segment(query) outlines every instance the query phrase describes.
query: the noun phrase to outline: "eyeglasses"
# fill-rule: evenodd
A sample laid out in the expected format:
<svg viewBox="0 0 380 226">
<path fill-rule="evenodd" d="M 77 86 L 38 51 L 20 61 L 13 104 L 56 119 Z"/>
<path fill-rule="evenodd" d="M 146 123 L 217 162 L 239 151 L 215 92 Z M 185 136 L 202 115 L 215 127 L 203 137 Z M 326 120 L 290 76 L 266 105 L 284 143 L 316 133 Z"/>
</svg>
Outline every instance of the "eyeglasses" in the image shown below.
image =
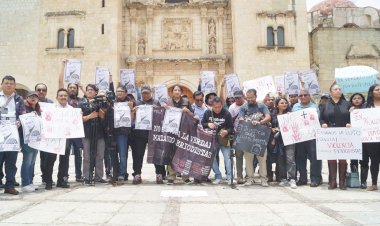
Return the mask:
<svg viewBox="0 0 380 226">
<path fill-rule="evenodd" d="M 307 97 L 311 95 L 308 94 L 300 94 L 299 97 Z"/>
<path fill-rule="evenodd" d="M 204 101 L 202 100 L 204 99 L 195 99 L 195 101 L 200 102 Z"/>
<path fill-rule="evenodd" d="M 46 92 L 46 89 L 37 89 L 38 92 Z"/>
</svg>

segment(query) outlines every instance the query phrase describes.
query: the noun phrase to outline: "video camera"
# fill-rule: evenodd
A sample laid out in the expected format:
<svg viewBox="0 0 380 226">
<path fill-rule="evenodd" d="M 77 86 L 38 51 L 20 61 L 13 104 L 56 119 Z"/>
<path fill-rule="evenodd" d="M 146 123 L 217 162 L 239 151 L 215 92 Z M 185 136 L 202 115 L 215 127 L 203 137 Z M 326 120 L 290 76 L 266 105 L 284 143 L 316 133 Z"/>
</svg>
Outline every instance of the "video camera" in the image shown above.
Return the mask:
<svg viewBox="0 0 380 226">
<path fill-rule="evenodd" d="M 114 103 L 115 97 L 114 93 L 111 91 L 106 91 L 105 94 L 100 94 L 94 97 L 93 101 L 88 106 L 91 112 L 94 111 L 99 111 L 101 108 L 106 109 Z"/>
</svg>

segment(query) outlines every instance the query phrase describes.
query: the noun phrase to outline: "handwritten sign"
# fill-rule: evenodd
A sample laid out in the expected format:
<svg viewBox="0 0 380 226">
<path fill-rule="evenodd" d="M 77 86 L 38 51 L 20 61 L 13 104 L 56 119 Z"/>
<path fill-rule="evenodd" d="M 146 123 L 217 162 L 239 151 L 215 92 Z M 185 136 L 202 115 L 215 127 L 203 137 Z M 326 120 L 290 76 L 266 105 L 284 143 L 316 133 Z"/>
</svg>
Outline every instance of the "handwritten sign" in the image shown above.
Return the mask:
<svg viewBox="0 0 380 226">
<path fill-rule="evenodd" d="M 272 76 L 267 76 L 248 81 L 245 81 L 243 84 L 245 94 L 249 89 L 256 89 L 257 93 L 257 100 L 262 101 L 268 93 L 275 93 L 276 91 Z"/>
<path fill-rule="evenodd" d="M 118 103 L 114 103 L 114 126 L 115 128 L 126 127 L 131 127 L 131 110 L 127 102 L 116 102 Z"/>
<path fill-rule="evenodd" d="M 28 147 L 29 146 L 32 148 L 45 152 L 54 154 L 65 155 L 66 139 L 62 138 L 46 138 L 44 134 L 44 132 L 42 132 L 41 139 L 40 141 L 32 142 L 28 143 Z"/>
<path fill-rule="evenodd" d="M 95 76 L 95 83 L 99 90 L 108 90 L 109 88 L 109 82 L 110 84 L 109 77 L 109 71 L 108 67 L 104 67 L 98 66 L 96 67 Z"/>
<path fill-rule="evenodd" d="M 135 84 L 135 70 L 131 69 L 120 69 L 120 82 L 122 86 L 125 86 L 129 94 L 130 93 L 136 93 Z"/>
<path fill-rule="evenodd" d="M 348 66 L 350 67 L 338 68 L 335 69 L 335 79 L 337 83 L 341 88 L 343 93 L 344 93 L 367 92 L 370 86 L 378 82 L 377 76 L 379 76 L 379 72 L 371 67 L 365 66 Z"/>
<path fill-rule="evenodd" d="M 80 138 L 84 137 L 84 131 L 82 117 L 81 109 L 77 108 L 49 108 L 42 112 L 42 118 L 43 130 L 46 138 Z"/>
<path fill-rule="evenodd" d="M 79 60 L 74 59 L 70 59 L 66 62 L 64 72 L 64 78 L 65 82 L 70 83 L 78 84 L 80 81 L 81 76 L 81 72 L 82 62 Z"/>
<path fill-rule="evenodd" d="M 29 113 L 21 115 L 20 116 L 20 121 L 22 125 L 24 143 L 27 144 L 30 142 L 35 141 L 40 141 L 41 139 L 42 125 L 42 121 L 40 117 L 36 114 L 32 112 L 33 113 Z"/>
<path fill-rule="evenodd" d="M 16 124 L 7 122 L 5 121 L 1 121 L 0 126 L 0 152 L 15 151 L 20 151 L 20 140 L 17 127 Z"/>
<path fill-rule="evenodd" d="M 41 108 L 42 111 L 44 111 L 50 108 L 54 108 L 56 107 L 54 103 L 40 102 L 39 103 L 39 104 Z"/>
<path fill-rule="evenodd" d="M 281 133 L 284 143 L 284 145 L 288 145 L 305 141 L 312 140 L 316 138 L 316 129 L 322 128 L 321 127 L 319 122 L 317 110 L 313 108 L 308 108 L 301 110 L 287 114 L 277 116 L 280 128 Z"/>
<path fill-rule="evenodd" d="M 169 107 L 165 112 L 165 116 L 163 121 L 162 130 L 164 132 L 169 132 L 175 134 L 177 134 L 178 133 L 181 121 L 182 113 L 182 109 L 173 107 Z"/>
<path fill-rule="evenodd" d="M 274 77 L 274 81 L 276 89 L 276 92 L 279 93 L 285 93 L 284 82 L 284 75 L 279 75 L 281 76 L 276 76 Z"/>
<path fill-rule="evenodd" d="M 311 95 L 312 94 L 318 94 L 320 91 L 320 87 L 316 73 L 314 70 L 309 70 L 307 71 L 299 73 L 302 80 L 304 83 L 304 88 L 308 89 Z"/>
<path fill-rule="evenodd" d="M 271 133 L 271 129 L 266 126 L 258 125 L 254 125 L 248 121 L 239 121 L 237 131 L 234 138 L 233 147 L 238 150 L 255 154 L 255 155 L 264 156 L 267 146 L 268 141 Z"/>
<path fill-rule="evenodd" d="M 380 109 L 378 108 L 369 108 L 367 109 L 357 109 L 350 113 L 351 122 L 351 126 L 359 128 L 362 130 L 362 143 L 380 142 Z"/>
<path fill-rule="evenodd" d="M 316 144 L 317 160 L 325 160 L 348 159 L 355 159 L 362 160 L 362 149 L 361 134 L 361 130 L 357 128 L 352 128 L 339 127 L 335 128 L 322 128 L 316 130 Z"/>
<path fill-rule="evenodd" d="M 299 76 L 297 72 L 285 72 L 284 77 L 285 92 L 288 94 L 298 94 L 300 90 L 300 85 Z"/>
<path fill-rule="evenodd" d="M 152 126 L 153 106 L 151 105 L 139 105 L 136 112 L 135 129 L 140 130 L 152 130 Z"/>
<path fill-rule="evenodd" d="M 233 93 L 236 91 L 240 90 L 240 82 L 238 76 L 235 74 L 229 74 L 225 78 L 224 77 L 227 90 L 227 93 L 228 97 L 233 97 Z"/>
<path fill-rule="evenodd" d="M 165 84 L 154 85 L 154 95 L 155 99 L 159 101 L 161 103 L 159 104 L 167 103 L 167 102 L 169 98 L 167 85 Z"/>
<path fill-rule="evenodd" d="M 202 71 L 200 72 L 201 82 L 201 88 L 202 92 L 207 93 L 209 93 L 216 92 L 215 81 L 215 72 L 213 71 Z"/>
</svg>

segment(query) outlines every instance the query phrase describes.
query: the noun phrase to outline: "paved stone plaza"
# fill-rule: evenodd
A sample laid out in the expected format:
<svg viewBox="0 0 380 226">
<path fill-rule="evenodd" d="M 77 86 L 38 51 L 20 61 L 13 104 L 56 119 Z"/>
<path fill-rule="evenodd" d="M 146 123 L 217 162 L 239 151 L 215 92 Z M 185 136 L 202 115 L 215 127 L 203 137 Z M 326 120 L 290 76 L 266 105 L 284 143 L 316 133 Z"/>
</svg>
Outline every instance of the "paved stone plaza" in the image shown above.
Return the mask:
<svg viewBox="0 0 380 226">
<path fill-rule="evenodd" d="M 327 190 L 327 176 L 325 170 L 323 176 L 325 183 L 322 187 L 312 188 L 304 186 L 292 191 L 289 187 L 283 188 L 273 184 L 268 188 L 263 188 L 259 185 L 248 187 L 239 187 L 236 191 L 226 185 L 187 185 L 179 183 L 173 186 L 165 185 L 156 185 L 153 165 L 145 164 L 143 168 L 143 185 L 132 185 L 130 180 L 126 185 L 114 187 L 110 185 L 99 185 L 88 187 L 72 181 L 70 189 L 61 189 L 55 188 L 51 191 L 45 191 L 42 184 L 37 192 L 24 194 L 20 192 L 19 196 L 4 195 L 2 189 L 0 196 L 0 225 L 380 225 L 380 192 L 369 192 L 359 189 L 349 189 L 345 191 L 336 190 L 332 191 Z M 36 164 L 36 184 L 40 184 L 39 166 Z M 73 156 L 71 157 L 70 175 L 74 175 Z M 128 172 L 131 173 L 131 158 L 129 158 Z M 22 156 L 20 153 L 18 165 L 20 168 Z M 20 179 L 18 170 L 17 181 Z"/>
</svg>

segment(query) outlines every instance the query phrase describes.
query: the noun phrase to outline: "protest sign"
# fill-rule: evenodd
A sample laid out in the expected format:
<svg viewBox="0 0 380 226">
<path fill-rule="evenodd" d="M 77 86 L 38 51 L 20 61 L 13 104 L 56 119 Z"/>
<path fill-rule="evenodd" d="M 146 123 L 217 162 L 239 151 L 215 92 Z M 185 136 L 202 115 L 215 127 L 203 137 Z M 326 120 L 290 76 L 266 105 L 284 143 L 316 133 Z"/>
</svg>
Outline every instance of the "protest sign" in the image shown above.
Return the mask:
<svg viewBox="0 0 380 226">
<path fill-rule="evenodd" d="M 301 110 L 287 114 L 279 115 L 277 117 L 279 123 L 281 134 L 283 139 L 284 145 L 288 145 L 305 141 L 312 140 L 316 138 L 316 129 L 321 128 L 319 121 L 318 114 L 315 108 L 306 108 Z"/>
<path fill-rule="evenodd" d="M 155 99 L 159 101 L 162 105 L 162 103 L 167 103 L 167 102 L 169 98 L 167 85 L 163 84 L 159 84 L 161 85 L 155 85 L 154 88 L 154 95 Z"/>
<path fill-rule="evenodd" d="M 298 94 L 300 90 L 301 84 L 300 86 L 299 76 L 297 72 L 285 72 L 284 77 L 284 84 L 285 92 L 288 94 Z"/>
<path fill-rule="evenodd" d="M 168 132 L 176 134 L 178 133 L 181 121 L 182 113 L 182 109 L 173 107 L 169 107 L 165 112 L 165 115 L 162 127 L 162 131 L 164 132 Z"/>
<path fill-rule="evenodd" d="M 215 81 L 215 72 L 213 71 L 202 71 L 200 72 L 201 82 L 201 89 L 205 94 L 210 93 L 214 93 L 216 92 Z"/>
<path fill-rule="evenodd" d="M 224 77 L 227 90 L 227 96 L 229 97 L 233 97 L 233 93 L 236 91 L 240 90 L 240 82 L 238 76 L 235 74 L 229 74 L 225 78 Z"/>
<path fill-rule="evenodd" d="M 56 107 L 54 103 L 41 102 L 37 103 L 39 104 L 42 111 L 44 111 L 50 108 L 54 108 Z"/>
<path fill-rule="evenodd" d="M 115 103 L 114 104 L 114 128 L 127 127 L 131 127 L 131 110 L 129 106 L 128 107 L 128 102 L 117 102 Z"/>
<path fill-rule="evenodd" d="M 98 66 L 96 67 L 95 78 L 95 83 L 99 90 L 108 90 L 109 88 L 109 82 L 110 84 L 109 77 L 109 71 L 108 67 L 104 67 Z"/>
<path fill-rule="evenodd" d="M 317 94 L 320 92 L 320 88 L 317 76 L 315 71 L 313 70 L 307 70 L 309 71 L 301 72 L 300 75 L 301 79 L 304 83 L 304 88 L 309 90 L 310 94 Z"/>
<path fill-rule="evenodd" d="M 175 134 L 164 132 L 162 130 L 163 121 L 165 116 L 165 108 L 162 107 L 158 108 L 153 108 L 153 129 L 149 133 L 148 145 L 148 149 L 147 162 L 159 165 L 167 165 L 171 164 L 171 162 L 175 153 L 175 145 L 177 134 Z"/>
<path fill-rule="evenodd" d="M 42 120 L 43 130 L 46 138 L 80 138 L 84 137 L 84 132 L 82 116 L 81 109 L 77 108 L 49 108 L 42 112 Z"/>
<path fill-rule="evenodd" d="M 151 105 L 139 105 L 136 112 L 135 127 L 135 129 L 140 130 L 152 130 L 152 126 L 153 106 Z"/>
<path fill-rule="evenodd" d="M 378 108 L 369 108 L 367 109 L 356 109 L 352 112 L 350 113 L 351 123 L 352 127 L 359 128 L 362 130 L 362 142 L 365 143 L 380 142 L 380 109 Z"/>
<path fill-rule="evenodd" d="M 261 156 L 264 156 L 268 141 L 271 133 L 271 129 L 269 127 L 260 125 L 254 125 L 249 121 L 239 121 L 237 131 L 234 138 L 233 147 L 235 149 Z"/>
<path fill-rule="evenodd" d="M 285 93 L 284 82 L 284 75 L 279 75 L 281 76 L 276 76 L 274 77 L 274 81 L 276 89 L 276 92 L 279 93 Z"/>
<path fill-rule="evenodd" d="M 276 91 L 272 76 L 267 76 L 248 81 L 245 81 L 243 84 L 245 94 L 249 89 L 255 89 L 257 92 L 257 100 L 260 101 L 264 100 L 265 96 L 269 93 L 275 93 Z"/>
<path fill-rule="evenodd" d="M 177 172 L 179 172 L 183 175 L 189 176 L 199 180 L 206 180 L 210 173 L 214 157 L 218 150 L 218 146 L 217 141 L 215 135 L 215 131 L 211 130 L 204 130 L 201 126 L 197 127 L 197 122 L 190 115 L 185 113 L 182 118 L 181 127 L 176 140 L 176 149 L 175 154 L 173 158 L 172 164 L 172 168 Z"/>
<path fill-rule="evenodd" d="M 42 122 L 41 118 L 35 113 L 33 112 L 31 113 L 23 114 L 19 116 L 21 124 L 22 124 L 23 134 L 24 143 L 27 144 L 30 142 L 34 141 L 40 141 L 41 139 L 42 126 Z"/>
<path fill-rule="evenodd" d="M 135 84 L 135 70 L 131 69 L 120 69 L 120 82 L 122 86 L 125 86 L 129 94 L 130 93 L 136 93 Z"/>
<path fill-rule="evenodd" d="M 28 146 L 35 149 L 45 152 L 54 154 L 65 155 L 66 139 L 64 138 L 46 138 L 44 134 L 44 132 L 42 132 L 41 139 L 42 140 L 28 143 Z"/>
<path fill-rule="evenodd" d="M 80 60 L 70 59 L 66 61 L 66 62 L 64 70 L 64 78 L 65 82 L 70 83 L 78 84 L 80 82 L 81 74 L 81 68 L 82 64 Z"/>
<path fill-rule="evenodd" d="M 322 128 L 316 130 L 316 145 L 317 159 L 321 160 L 351 159 L 360 160 L 362 159 L 362 149 L 361 134 L 361 130 L 357 128 L 336 127 L 334 128 Z"/>
<path fill-rule="evenodd" d="M 0 124 L 0 152 L 15 151 L 20 151 L 20 140 L 17 127 L 15 123 L 10 123 L 6 121 L 1 121 Z"/>
<path fill-rule="evenodd" d="M 335 69 L 335 78 L 336 82 L 341 88 L 343 93 L 344 93 L 367 92 L 370 86 L 374 84 L 378 83 L 377 75 L 379 77 L 379 72 L 371 67 L 365 66 L 348 66 L 350 67 L 338 68 Z"/>
</svg>

